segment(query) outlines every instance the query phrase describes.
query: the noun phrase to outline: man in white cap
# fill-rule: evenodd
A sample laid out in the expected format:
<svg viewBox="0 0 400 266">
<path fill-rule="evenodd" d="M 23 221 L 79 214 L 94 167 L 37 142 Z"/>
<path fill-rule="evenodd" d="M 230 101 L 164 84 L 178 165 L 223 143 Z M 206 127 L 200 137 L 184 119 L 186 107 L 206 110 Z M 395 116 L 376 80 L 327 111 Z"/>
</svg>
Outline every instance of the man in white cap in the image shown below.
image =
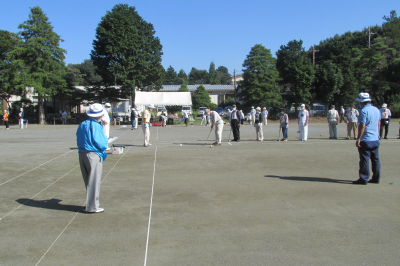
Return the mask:
<svg viewBox="0 0 400 266">
<path fill-rule="evenodd" d="M 335 105 L 331 105 L 331 109 L 329 110 L 327 115 L 327 119 L 329 126 L 329 132 L 330 136 L 329 139 L 337 139 L 337 128 L 339 116 L 338 112 L 335 109 Z"/>
<path fill-rule="evenodd" d="M 138 110 L 136 108 L 132 108 L 131 116 L 132 124 L 132 129 L 130 130 L 135 130 L 137 129 L 138 121 L 139 113 L 138 115 Z"/>
<path fill-rule="evenodd" d="M 19 119 L 19 125 L 20 129 L 23 129 L 23 121 L 24 115 L 23 108 L 20 108 L 20 111 L 18 115 Z"/>
<path fill-rule="evenodd" d="M 144 135 L 144 147 L 147 147 L 153 145 L 149 143 L 150 137 L 150 128 L 149 130 L 150 125 L 151 113 L 152 109 L 154 109 L 154 105 L 153 104 L 149 104 L 151 105 L 148 105 L 148 109 L 144 110 L 143 115 L 142 122 L 141 124 Z"/>
<path fill-rule="evenodd" d="M 387 137 L 389 129 L 390 120 L 391 116 L 391 111 L 387 108 L 387 104 L 385 102 L 382 106 L 381 110 L 380 108 L 381 117 L 380 134 L 380 138 L 382 138 L 383 134 L 383 129 L 385 129 L 385 132 L 384 139 L 388 139 Z"/>
<path fill-rule="evenodd" d="M 255 121 L 255 117 L 256 111 L 253 105 L 251 108 L 251 109 L 250 113 L 252 118 L 251 120 L 251 124 L 254 125 Z"/>
<path fill-rule="evenodd" d="M 110 103 L 106 103 L 105 106 L 104 108 L 103 106 L 104 114 L 101 119 L 102 124 L 104 132 L 107 138 L 110 138 L 109 134 L 110 132 L 110 118 L 108 112 L 111 107 L 111 105 Z M 107 147 L 106 151 L 111 149 Z"/>
<path fill-rule="evenodd" d="M 100 123 L 102 118 L 105 114 L 102 105 L 97 103 L 90 106 L 87 114 L 89 118 L 80 124 L 76 132 L 80 166 L 87 193 L 86 209 L 84 210 L 88 213 L 101 213 L 105 209 L 99 208 L 99 198 L 102 170 L 103 163 L 107 156 L 105 150 L 107 147 L 108 138 L 105 136 L 104 131 Z"/>
<path fill-rule="evenodd" d="M 206 109 L 204 110 L 205 114 L 206 114 L 210 115 L 211 123 L 211 130 L 215 127 L 215 134 L 216 142 L 212 144 L 214 145 L 221 145 L 222 139 L 223 126 L 224 124 L 222 119 L 219 114 L 215 111 L 210 111 L 210 109 Z"/>
<path fill-rule="evenodd" d="M 261 108 L 259 107 L 256 108 L 255 121 L 254 125 L 256 132 L 256 141 L 263 141 L 263 133 L 262 124 L 263 126 L 262 117 Z"/>
<path fill-rule="evenodd" d="M 267 107 L 263 107 L 262 118 L 263 120 L 263 124 L 266 125 L 267 125 L 268 112 L 266 108 Z"/>
<path fill-rule="evenodd" d="M 307 141 L 308 135 L 308 130 L 309 114 L 308 110 L 305 109 L 305 104 L 301 104 L 301 109 L 298 115 L 299 134 L 299 140 L 302 141 Z"/>
<path fill-rule="evenodd" d="M 359 114 L 358 110 L 354 108 L 354 105 L 350 105 L 350 108 L 346 115 L 348 119 L 347 122 L 347 140 L 350 140 L 351 132 L 353 129 L 354 138 L 355 140 L 357 136 L 358 124 L 358 120 Z"/>
<path fill-rule="evenodd" d="M 353 184 L 358 184 L 365 185 L 369 183 L 380 183 L 380 169 L 379 148 L 380 144 L 379 139 L 379 131 L 381 120 L 381 116 L 380 112 L 376 107 L 372 106 L 370 97 L 368 93 L 360 93 L 358 98 L 356 99 L 359 103 L 359 106 L 362 108 L 359 115 L 359 124 L 357 140 L 355 145 L 358 148 L 360 161 L 359 164 L 359 179 L 353 182 Z M 371 159 L 373 173 L 372 177 L 369 181 L 369 160 Z"/>
</svg>

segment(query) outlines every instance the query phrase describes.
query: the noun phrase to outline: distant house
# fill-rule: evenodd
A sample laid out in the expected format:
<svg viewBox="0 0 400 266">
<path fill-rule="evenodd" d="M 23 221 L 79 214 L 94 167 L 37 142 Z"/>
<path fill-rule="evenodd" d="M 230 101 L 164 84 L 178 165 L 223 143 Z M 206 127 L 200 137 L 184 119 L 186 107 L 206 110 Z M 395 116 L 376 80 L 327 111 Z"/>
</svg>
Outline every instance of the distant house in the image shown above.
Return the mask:
<svg viewBox="0 0 400 266">
<path fill-rule="evenodd" d="M 236 86 L 238 83 L 238 81 L 242 81 L 243 79 L 243 74 L 237 74 L 236 76 L 232 76 L 227 79 L 226 82 L 227 85 L 234 85 L 234 82 L 236 78 Z"/>
</svg>

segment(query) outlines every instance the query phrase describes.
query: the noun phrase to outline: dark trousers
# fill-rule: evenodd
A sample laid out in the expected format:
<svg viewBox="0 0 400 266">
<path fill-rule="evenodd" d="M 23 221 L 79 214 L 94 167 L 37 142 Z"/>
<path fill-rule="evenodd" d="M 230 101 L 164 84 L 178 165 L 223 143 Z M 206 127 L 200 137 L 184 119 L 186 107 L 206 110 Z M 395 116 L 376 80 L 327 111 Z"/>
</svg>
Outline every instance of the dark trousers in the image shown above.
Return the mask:
<svg viewBox="0 0 400 266">
<path fill-rule="evenodd" d="M 389 129 L 389 123 L 384 123 L 388 120 L 381 120 L 380 131 L 380 136 L 382 139 L 383 135 L 383 129 L 385 129 L 385 133 L 384 138 L 387 138 L 388 133 Z"/>
<path fill-rule="evenodd" d="M 344 114 L 342 114 L 340 118 L 340 123 L 342 123 L 343 119 L 346 124 L 347 122 L 347 121 L 344 116 Z"/>
<path fill-rule="evenodd" d="M 368 182 L 369 174 L 369 160 L 371 160 L 372 166 L 372 170 L 373 174 L 371 179 L 375 182 L 379 182 L 380 180 L 380 168 L 379 149 L 379 145 L 380 145 L 379 141 L 371 141 L 367 142 L 361 141 L 363 142 L 360 142 L 361 147 L 358 148 L 360 160 L 359 165 L 359 177 L 365 180 L 366 184 Z"/>
<path fill-rule="evenodd" d="M 232 119 L 231 122 L 231 126 L 234 139 L 233 140 L 235 141 L 240 140 L 239 122 L 237 119 L 236 119 Z"/>
<path fill-rule="evenodd" d="M 7 129 L 8 127 L 9 129 L 9 125 L 8 121 L 4 121 L 4 123 Z"/>
</svg>

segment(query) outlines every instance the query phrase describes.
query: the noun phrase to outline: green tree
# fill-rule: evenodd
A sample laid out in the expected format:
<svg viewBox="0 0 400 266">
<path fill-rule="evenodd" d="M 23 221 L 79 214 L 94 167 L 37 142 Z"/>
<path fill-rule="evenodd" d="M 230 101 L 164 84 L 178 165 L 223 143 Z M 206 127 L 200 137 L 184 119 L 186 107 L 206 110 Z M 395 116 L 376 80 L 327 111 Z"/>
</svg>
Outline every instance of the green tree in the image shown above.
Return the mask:
<svg viewBox="0 0 400 266">
<path fill-rule="evenodd" d="M 186 84 L 184 82 L 179 89 L 180 92 L 189 92 L 189 91 Z"/>
<path fill-rule="evenodd" d="M 50 22 L 40 7 L 37 6 L 32 8 L 28 20 L 18 26 L 23 30 L 19 33 L 23 41 L 15 50 L 15 54 L 24 62 L 25 73 L 24 84 L 30 87 L 34 87 L 34 92 L 38 93 L 39 121 L 40 125 L 44 123 L 44 104 L 47 97 L 52 96 L 63 91 L 66 87 L 66 82 L 64 78 L 65 72 L 64 55 L 66 51 L 58 46 L 63 40 L 54 32 Z"/>
<path fill-rule="evenodd" d="M 199 70 L 193 67 L 192 68 L 188 76 L 189 81 L 189 85 L 202 84 L 206 84 L 209 78 L 209 75 L 207 71 L 205 70 Z"/>
<path fill-rule="evenodd" d="M 91 59 L 96 68 L 97 73 L 102 77 L 103 85 L 109 88 L 116 83 L 118 85 L 122 85 L 120 92 L 121 96 L 127 96 L 134 91 L 135 87 L 151 90 L 160 90 L 162 83 L 162 77 L 164 70 L 161 64 L 162 48 L 159 38 L 155 37 L 155 33 L 153 25 L 145 21 L 137 12 L 134 7 L 129 6 L 126 4 L 117 4 L 103 17 L 96 30 L 96 38 L 93 42 L 93 49 L 91 53 Z"/>
<path fill-rule="evenodd" d="M 292 40 L 286 45 L 282 45 L 276 54 L 277 56 L 277 61 L 276 66 L 279 72 L 281 80 L 281 84 L 287 93 L 285 96 L 289 103 L 295 103 L 295 107 L 299 106 L 300 103 L 308 103 L 313 97 L 311 87 L 314 76 L 314 71 L 312 63 L 310 59 L 302 46 L 303 41 Z"/>
<path fill-rule="evenodd" d="M 23 66 L 23 61 L 17 59 L 13 52 L 22 42 L 18 35 L 7 31 L 0 30 L 0 96 L 3 100 L 4 109 L 9 105 L 9 99 L 11 95 L 23 95 L 24 89 L 23 80 L 22 82 L 24 69 Z"/>
<path fill-rule="evenodd" d="M 341 71 L 337 65 L 328 60 L 323 62 L 323 63 L 316 66 L 315 81 L 314 85 L 317 89 L 315 94 L 317 99 L 324 103 L 331 104 L 335 103 L 336 98 L 340 93 L 341 88 L 343 85 L 343 76 Z"/>
<path fill-rule="evenodd" d="M 276 59 L 272 57 L 270 50 L 259 44 L 257 44 L 251 48 L 251 50 L 243 64 L 243 81 L 241 81 L 239 86 L 241 91 L 239 95 L 246 102 L 246 106 L 253 105 L 276 107 L 282 106 L 281 94 L 278 82 L 279 80 L 279 73 L 276 68 Z"/>
<path fill-rule="evenodd" d="M 169 67 L 166 72 L 164 81 L 164 85 L 177 85 L 178 79 L 177 73 L 176 72 L 172 66 L 169 66 Z"/>
<path fill-rule="evenodd" d="M 218 74 L 216 70 L 215 71 L 215 66 L 214 62 L 211 62 L 209 70 L 209 84 L 220 84 L 220 79 L 218 79 Z"/>
<path fill-rule="evenodd" d="M 229 69 L 224 66 L 219 66 L 216 71 L 217 71 L 217 74 L 220 81 L 220 84 L 226 84 L 226 80 L 230 77 L 230 75 L 228 71 L 228 70 Z"/>
<path fill-rule="evenodd" d="M 198 86 L 192 98 L 192 101 L 194 109 L 196 109 L 200 107 L 210 107 L 211 103 L 211 99 L 208 93 L 203 85 L 199 85 L 201 86 Z"/>
<path fill-rule="evenodd" d="M 184 84 L 182 83 L 188 84 L 188 77 L 186 73 L 183 69 L 181 69 L 178 74 L 177 77 L 178 75 L 178 80 L 179 84 Z"/>
</svg>

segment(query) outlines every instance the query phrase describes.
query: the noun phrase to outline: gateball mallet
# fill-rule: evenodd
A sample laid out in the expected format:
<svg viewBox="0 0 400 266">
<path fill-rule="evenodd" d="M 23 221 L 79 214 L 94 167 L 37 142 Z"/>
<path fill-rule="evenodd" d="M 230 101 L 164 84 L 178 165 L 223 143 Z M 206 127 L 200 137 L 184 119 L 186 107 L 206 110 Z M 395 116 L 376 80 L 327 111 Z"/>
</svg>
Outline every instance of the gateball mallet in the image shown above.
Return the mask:
<svg viewBox="0 0 400 266">
<path fill-rule="evenodd" d="M 206 145 L 208 141 L 209 137 L 212 130 L 212 128 L 209 133 L 206 141 L 207 141 L 204 145 Z"/>
</svg>

